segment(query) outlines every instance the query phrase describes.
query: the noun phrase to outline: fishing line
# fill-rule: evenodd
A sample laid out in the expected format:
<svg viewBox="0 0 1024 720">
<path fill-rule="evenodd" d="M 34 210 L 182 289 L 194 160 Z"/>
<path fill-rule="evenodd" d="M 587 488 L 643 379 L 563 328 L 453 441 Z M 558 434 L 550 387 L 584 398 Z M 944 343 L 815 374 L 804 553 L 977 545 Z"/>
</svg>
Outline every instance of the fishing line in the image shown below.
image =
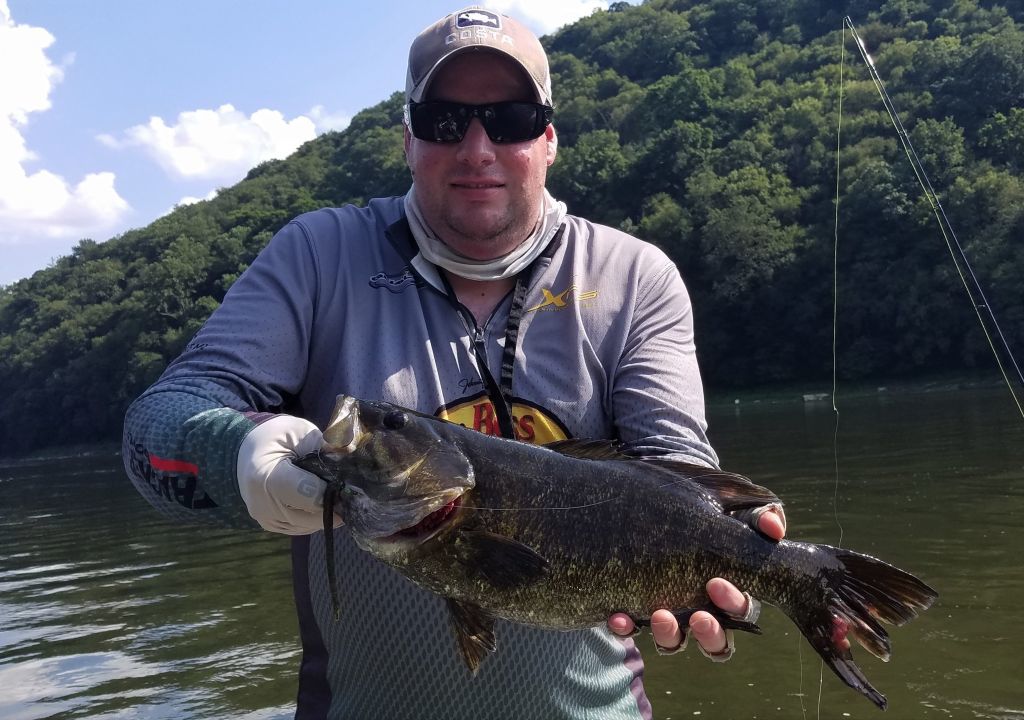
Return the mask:
<svg viewBox="0 0 1024 720">
<path fill-rule="evenodd" d="M 845 16 L 843 23 L 840 47 L 840 66 L 836 142 L 836 184 L 834 204 L 833 271 L 832 407 L 834 415 L 833 444 L 834 485 L 833 490 L 833 516 L 839 531 L 838 547 L 842 546 L 844 532 L 838 511 L 838 492 L 840 481 L 839 456 L 838 359 L 838 317 L 839 295 L 838 283 L 839 213 L 841 197 L 841 164 L 843 100 L 845 88 L 845 63 L 846 29 L 850 31 L 899 139 L 917 180 L 928 201 L 958 275 L 971 303 L 1000 373 L 1020 414 L 1024 418 L 1024 408 L 1014 389 L 1011 379 L 986 321 L 987 317 L 1006 357 L 1024 387 L 1024 376 L 1009 345 L 973 268 L 952 226 L 889 95 L 873 61 L 849 16 Z M 824 662 L 819 668 L 819 687 L 817 703 L 817 718 L 821 719 Z M 801 654 L 801 690 L 802 686 L 802 658 Z"/>
<path fill-rule="evenodd" d="M 526 507 L 522 506 L 498 507 L 488 507 L 468 505 L 459 505 L 464 508 L 481 511 L 506 512 L 549 511 L 563 511 L 587 509 L 611 502 L 622 498 L 623 494 L 582 505 L 564 506 Z"/>
<path fill-rule="evenodd" d="M 836 184 L 834 204 L 833 263 L 832 372 L 831 400 L 834 417 L 833 438 L 833 466 L 834 480 L 832 502 L 833 518 L 839 532 L 837 547 L 842 547 L 844 532 L 838 510 L 838 492 L 840 484 L 839 454 L 838 449 L 839 438 L 838 379 L 838 310 L 839 296 L 838 287 L 839 211 L 841 196 L 841 179 L 840 175 L 841 163 L 843 102 L 845 88 L 845 61 L 846 29 L 844 24 L 842 31 L 840 49 L 840 75 L 839 80 L 836 143 Z M 816 712 L 819 720 L 821 717 L 824 681 L 824 662 L 819 662 L 819 683 Z M 802 684 L 802 643 L 799 643 L 801 678 Z"/>
<path fill-rule="evenodd" d="M 872 59 L 850 18 L 846 15 L 843 22 L 849 29 L 890 118 L 917 179 L 929 203 L 943 236 L 957 272 L 978 318 L 980 325 L 1003 379 L 1020 414 L 1024 418 L 1024 408 L 1014 389 L 1013 384 L 988 326 L 989 322 L 1008 361 L 1016 372 L 1017 379 L 1024 387 L 1024 376 L 1007 341 L 977 277 L 914 148 Z"/>
<path fill-rule="evenodd" d="M 581 505 L 529 507 L 522 506 L 504 507 L 486 507 L 467 505 L 461 505 L 462 508 L 484 511 L 508 512 L 543 511 L 563 511 L 587 509 L 618 500 L 627 495 L 623 492 L 604 499 Z M 707 477 L 717 476 L 729 473 L 715 472 L 711 472 L 691 477 L 685 477 L 670 481 L 654 488 L 658 490 Z"/>
<path fill-rule="evenodd" d="M 833 258 L 832 377 L 832 388 L 831 395 L 834 418 L 833 443 L 834 483 L 832 503 L 834 520 L 839 530 L 838 547 L 842 547 L 844 532 L 838 511 L 838 493 L 840 478 L 838 445 L 839 437 L 839 411 L 837 402 L 838 382 L 838 314 L 839 294 L 838 289 L 839 213 L 841 189 L 840 167 L 842 132 L 842 119 L 843 107 L 846 33 L 844 25 L 841 41 L 841 54 L 836 142 L 836 177 Z"/>
</svg>

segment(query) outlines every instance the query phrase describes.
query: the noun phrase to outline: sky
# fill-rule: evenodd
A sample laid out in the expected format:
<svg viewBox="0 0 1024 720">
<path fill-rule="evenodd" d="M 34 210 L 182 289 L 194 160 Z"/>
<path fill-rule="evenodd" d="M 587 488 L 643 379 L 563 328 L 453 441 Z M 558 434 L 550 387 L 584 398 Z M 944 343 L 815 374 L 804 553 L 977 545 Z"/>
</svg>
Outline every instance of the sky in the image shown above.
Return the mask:
<svg viewBox="0 0 1024 720">
<path fill-rule="evenodd" d="M 176 0 L 172 4 L 129 0 L 0 0 L 0 287 L 32 274 L 69 252 L 84 237 L 100 242 L 132 228 L 146 226 L 178 205 L 208 198 L 241 180 L 250 168 L 265 160 L 287 157 L 301 144 L 327 131 L 344 129 L 353 115 L 404 88 L 408 46 L 419 31 L 463 5 L 439 0 L 356 2 L 349 0 Z M 493 0 L 479 3 L 518 18 L 541 36 L 609 4 L 601 0 Z"/>
</svg>

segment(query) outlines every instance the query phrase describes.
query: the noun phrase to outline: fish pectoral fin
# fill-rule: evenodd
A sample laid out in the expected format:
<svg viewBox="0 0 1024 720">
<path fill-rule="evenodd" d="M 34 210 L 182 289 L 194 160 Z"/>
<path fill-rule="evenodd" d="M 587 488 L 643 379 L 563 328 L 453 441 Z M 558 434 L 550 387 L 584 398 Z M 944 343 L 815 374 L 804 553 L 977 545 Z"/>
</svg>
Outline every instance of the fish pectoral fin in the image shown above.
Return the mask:
<svg viewBox="0 0 1024 720">
<path fill-rule="evenodd" d="M 781 500 L 770 490 L 754 483 L 744 476 L 712 468 L 680 461 L 655 457 L 644 457 L 643 461 L 657 466 L 683 477 L 705 489 L 721 504 L 724 512 L 728 513 L 775 503 L 782 505 Z"/>
<path fill-rule="evenodd" d="M 460 652 L 468 669 L 475 675 L 482 661 L 491 653 L 495 652 L 496 642 L 494 631 L 494 618 L 479 606 L 448 598 L 447 604 L 452 625 Z"/>
<path fill-rule="evenodd" d="M 528 546 L 508 537 L 484 531 L 466 531 L 461 532 L 457 542 L 463 551 L 460 558 L 467 567 L 480 575 L 494 587 L 504 589 L 532 584 L 547 575 L 548 563 L 546 559 Z"/>
</svg>

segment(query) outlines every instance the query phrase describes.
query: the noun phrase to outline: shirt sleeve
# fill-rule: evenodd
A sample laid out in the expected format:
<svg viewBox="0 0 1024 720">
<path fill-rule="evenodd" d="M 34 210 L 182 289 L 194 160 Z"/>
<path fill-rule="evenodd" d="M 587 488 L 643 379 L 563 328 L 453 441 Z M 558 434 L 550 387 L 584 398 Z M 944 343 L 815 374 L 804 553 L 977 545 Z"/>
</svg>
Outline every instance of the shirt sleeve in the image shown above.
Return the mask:
<svg viewBox="0 0 1024 720">
<path fill-rule="evenodd" d="M 317 259 L 302 224 L 292 222 L 279 232 L 228 292 L 224 300 L 178 358 L 171 363 L 160 379 L 131 405 L 126 414 L 123 437 L 124 465 L 133 485 L 158 510 L 175 519 L 240 527 L 258 527 L 248 514 L 238 490 L 236 473 L 237 451 L 246 434 L 262 420 L 281 412 L 297 412 L 296 395 L 304 382 L 317 287 Z"/>
<path fill-rule="evenodd" d="M 677 269 L 661 252 L 656 251 L 663 261 L 638 288 L 636 303 L 620 361 L 615 373 L 612 397 L 615 421 L 620 438 L 637 452 L 664 455 L 668 454 L 685 461 L 717 467 L 718 459 L 707 438 L 703 388 L 696 353 L 692 309 L 687 291 Z"/>
</svg>

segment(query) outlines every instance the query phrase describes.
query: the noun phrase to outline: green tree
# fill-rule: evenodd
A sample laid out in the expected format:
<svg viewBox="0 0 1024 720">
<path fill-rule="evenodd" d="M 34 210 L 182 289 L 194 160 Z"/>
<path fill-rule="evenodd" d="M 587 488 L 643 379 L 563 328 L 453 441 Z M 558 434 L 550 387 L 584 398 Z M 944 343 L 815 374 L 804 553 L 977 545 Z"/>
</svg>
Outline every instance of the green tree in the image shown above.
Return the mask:
<svg viewBox="0 0 1024 720">
<path fill-rule="evenodd" d="M 582 134 L 576 144 L 558 151 L 558 160 L 550 174 L 550 187 L 564 200 L 574 213 L 589 217 L 599 222 L 616 224 L 626 216 L 620 208 L 619 182 L 625 175 L 628 164 L 620 146 L 617 133 L 609 130 L 599 130 Z"/>
<path fill-rule="evenodd" d="M 1024 108 L 1014 107 L 1006 114 L 997 111 L 982 127 L 979 132 L 978 146 L 980 153 L 994 163 L 1000 165 L 1017 174 L 1024 172 Z"/>
<path fill-rule="evenodd" d="M 889 377 L 912 373 L 992 371 L 992 363 L 960 278 L 879 95 L 851 43 L 841 66 L 842 19 L 851 15 L 872 56 L 1012 348 L 1024 346 L 1024 96 L 1024 8 L 1020 0 L 929 2 L 922 0 L 778 0 L 648 0 L 640 6 L 617 3 L 545 37 L 554 80 L 559 156 L 549 175 L 549 188 L 576 213 L 622 228 L 658 244 L 679 264 L 693 297 L 702 368 L 712 387 L 831 377 L 832 291 L 840 293 L 839 358 L 842 377 Z M 211 200 L 177 208 L 149 225 L 101 242 L 86 238 L 40 273 L 0 289 L 0 452 L 22 451 L 39 445 L 116 438 L 126 406 L 185 344 L 276 231 L 300 212 L 406 191 L 410 178 L 404 161 L 401 91 L 386 100 L 357 114 L 345 131 L 327 133 L 303 145 L 290 158 L 262 163 Z M 840 69 L 844 87 L 841 151 L 835 156 Z M 833 256 L 838 216 L 838 258 Z"/>
</svg>

